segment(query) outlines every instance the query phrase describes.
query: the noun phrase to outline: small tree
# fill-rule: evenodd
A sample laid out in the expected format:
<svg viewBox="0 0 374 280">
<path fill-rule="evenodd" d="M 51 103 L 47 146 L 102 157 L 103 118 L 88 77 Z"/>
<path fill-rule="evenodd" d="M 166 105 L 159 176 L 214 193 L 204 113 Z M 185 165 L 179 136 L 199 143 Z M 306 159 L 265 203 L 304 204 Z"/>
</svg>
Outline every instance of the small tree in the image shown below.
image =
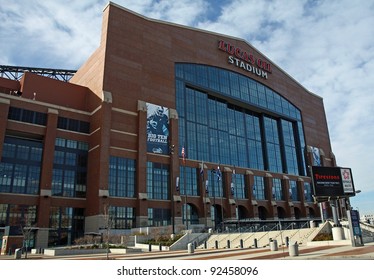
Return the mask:
<svg viewBox="0 0 374 280">
<path fill-rule="evenodd" d="M 35 222 L 35 210 L 33 209 L 29 209 L 27 210 L 26 210 L 20 222 L 20 226 L 23 237 L 23 243 L 25 247 L 25 258 L 27 259 L 28 250 L 29 244 L 31 240 L 33 230 L 36 225 Z"/>
<path fill-rule="evenodd" d="M 109 259 L 109 250 L 110 232 L 112 227 L 114 223 L 113 217 L 110 212 L 110 205 L 106 204 L 105 206 L 104 204 L 104 212 L 103 216 L 104 220 L 104 227 L 106 231 L 106 259 Z"/>
</svg>

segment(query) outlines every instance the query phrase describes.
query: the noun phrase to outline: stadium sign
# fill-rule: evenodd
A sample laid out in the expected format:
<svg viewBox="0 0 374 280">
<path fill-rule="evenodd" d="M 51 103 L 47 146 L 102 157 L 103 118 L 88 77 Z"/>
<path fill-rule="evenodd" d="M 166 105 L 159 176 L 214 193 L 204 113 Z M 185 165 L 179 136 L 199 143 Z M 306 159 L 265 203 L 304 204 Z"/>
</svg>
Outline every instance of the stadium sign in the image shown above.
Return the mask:
<svg viewBox="0 0 374 280">
<path fill-rule="evenodd" d="M 270 63 L 265 60 L 260 58 L 256 58 L 252 52 L 242 49 L 222 40 L 220 40 L 218 44 L 218 49 L 225 52 L 229 54 L 228 63 L 233 65 L 246 71 L 254 74 L 265 79 L 269 78 L 268 77 L 268 73 L 272 73 L 272 67 Z"/>
</svg>

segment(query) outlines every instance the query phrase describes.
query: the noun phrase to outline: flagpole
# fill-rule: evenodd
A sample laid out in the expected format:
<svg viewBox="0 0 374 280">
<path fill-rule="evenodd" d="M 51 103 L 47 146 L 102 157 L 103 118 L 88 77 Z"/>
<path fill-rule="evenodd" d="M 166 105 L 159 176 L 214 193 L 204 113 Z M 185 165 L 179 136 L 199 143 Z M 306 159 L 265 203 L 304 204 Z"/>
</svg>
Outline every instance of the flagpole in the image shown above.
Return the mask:
<svg viewBox="0 0 374 280">
<path fill-rule="evenodd" d="M 186 165 L 184 162 L 184 184 L 185 200 L 185 216 L 186 228 L 188 231 L 188 219 L 187 210 L 188 212 L 187 207 L 188 209 L 187 204 L 187 196 L 186 179 Z"/>
<path fill-rule="evenodd" d="M 208 195 L 207 190 L 208 186 L 207 185 L 207 181 L 206 183 L 203 176 L 202 181 L 203 187 L 204 189 L 204 183 L 205 185 L 205 192 L 204 207 L 205 223 L 205 227 L 206 229 L 208 225 L 208 221 L 207 204 Z"/>
<path fill-rule="evenodd" d="M 204 189 L 204 164 L 202 160 L 201 165 L 200 172 L 201 178 L 200 176 L 203 192 L 204 190 L 203 201 L 204 212 L 205 220 L 205 228 L 207 228 L 207 216 L 206 207 L 207 191 L 207 187 L 206 185 Z"/>
<path fill-rule="evenodd" d="M 220 181 L 222 180 L 222 176 L 219 165 L 218 164 L 217 171 L 214 169 L 211 171 L 216 174 L 217 178 L 217 182 L 218 188 L 216 189 L 221 190 L 218 195 L 221 197 L 221 216 L 222 232 L 224 228 L 224 222 L 223 205 L 223 192 L 224 194 L 223 185 L 224 185 L 222 182 L 222 188 L 220 188 Z M 217 224 L 216 219 L 218 215 L 216 213 L 215 197 L 215 188 L 213 188 L 214 192 L 214 202 L 215 208 L 214 206 L 215 212 L 215 229 Z M 221 192 L 222 190 L 222 194 Z"/>
<path fill-rule="evenodd" d="M 224 231 L 224 221 L 223 206 L 223 195 L 224 191 L 223 187 L 224 189 L 223 185 L 225 184 L 222 184 L 222 188 L 221 199 L 221 211 L 222 227 L 222 234 Z"/>
<path fill-rule="evenodd" d="M 237 190 L 236 185 L 236 173 L 235 164 L 234 166 L 232 176 L 232 196 L 235 201 L 235 196 Z M 237 200 L 235 202 L 236 208 L 236 209 L 237 227 L 240 234 L 240 229 L 239 214 L 239 210 Z M 238 194 L 236 197 L 239 197 Z"/>
<path fill-rule="evenodd" d="M 182 149 L 182 154 L 184 169 L 183 174 L 184 172 L 184 185 L 185 203 L 184 210 L 185 214 L 186 230 L 188 230 L 188 223 L 187 206 L 187 196 L 186 179 L 186 164 L 185 160 L 186 156 L 184 145 Z"/>
<path fill-rule="evenodd" d="M 213 196 L 213 202 L 214 218 L 214 231 L 218 230 L 217 229 L 217 223 L 216 206 L 216 202 L 215 200 L 216 196 L 215 191 L 216 193 L 215 189 L 215 185 L 214 181 L 216 180 L 212 180 L 212 184 Z M 213 170 L 214 170 L 213 168 L 212 172 L 212 173 L 216 173 Z"/>
<path fill-rule="evenodd" d="M 216 212 L 217 208 L 216 207 L 216 203 L 215 199 L 216 201 L 215 190 L 215 186 L 214 184 L 213 191 L 213 196 L 214 194 L 213 200 L 214 208 L 213 206 L 214 212 L 214 229 L 216 232 L 217 228 L 217 212 L 216 214 L 217 210 Z M 214 183 L 214 180 L 213 181 Z"/>
</svg>

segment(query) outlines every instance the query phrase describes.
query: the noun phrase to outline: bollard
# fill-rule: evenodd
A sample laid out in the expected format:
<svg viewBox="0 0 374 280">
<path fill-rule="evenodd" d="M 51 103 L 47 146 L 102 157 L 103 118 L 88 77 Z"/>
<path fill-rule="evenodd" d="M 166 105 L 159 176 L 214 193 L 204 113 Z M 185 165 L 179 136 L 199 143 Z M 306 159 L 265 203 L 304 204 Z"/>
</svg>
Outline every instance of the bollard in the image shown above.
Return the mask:
<svg viewBox="0 0 374 280">
<path fill-rule="evenodd" d="M 22 249 L 17 249 L 15 250 L 15 254 L 14 258 L 17 259 L 21 259 L 22 255 Z"/>
<path fill-rule="evenodd" d="M 218 249 L 218 240 L 216 240 L 215 243 L 215 249 Z"/>
<path fill-rule="evenodd" d="M 285 237 L 285 243 L 286 247 L 289 247 L 289 237 Z"/>
<path fill-rule="evenodd" d="M 240 239 L 240 248 L 243 249 L 244 248 L 243 239 Z"/>
<path fill-rule="evenodd" d="M 207 241 L 204 241 L 204 249 L 207 249 Z"/>
<path fill-rule="evenodd" d="M 194 247 L 192 243 L 188 243 L 188 253 L 190 254 L 194 253 Z"/>
<path fill-rule="evenodd" d="M 149 246 L 148 251 L 151 252 L 152 250 L 152 245 L 150 243 Z"/>
<path fill-rule="evenodd" d="M 162 246 L 160 242 L 159 247 L 159 251 L 162 251 Z"/>
<path fill-rule="evenodd" d="M 227 247 L 229 250 L 230 246 L 230 240 L 227 240 Z"/>
<path fill-rule="evenodd" d="M 297 242 L 294 243 L 296 244 L 291 244 L 289 247 L 289 256 L 294 257 L 292 256 L 297 256 L 299 255 L 298 246 Z"/>
<path fill-rule="evenodd" d="M 278 251 L 278 249 L 277 240 L 272 240 L 270 243 L 270 250 L 273 251 Z"/>
<path fill-rule="evenodd" d="M 254 248 L 258 248 L 257 239 L 255 237 L 254 242 Z"/>
</svg>

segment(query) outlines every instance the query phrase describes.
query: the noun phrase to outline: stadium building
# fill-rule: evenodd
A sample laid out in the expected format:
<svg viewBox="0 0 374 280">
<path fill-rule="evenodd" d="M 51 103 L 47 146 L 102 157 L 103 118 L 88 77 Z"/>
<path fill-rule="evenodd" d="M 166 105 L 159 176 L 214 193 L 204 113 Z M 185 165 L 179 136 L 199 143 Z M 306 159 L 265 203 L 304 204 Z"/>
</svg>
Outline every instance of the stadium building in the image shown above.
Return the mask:
<svg viewBox="0 0 374 280">
<path fill-rule="evenodd" d="M 19 79 L 0 78 L 0 153 L 0 226 L 3 232 L 10 226 L 32 228 L 32 246 L 37 247 L 71 244 L 86 233 L 97 233 L 105 229 L 105 217 L 110 216 L 113 221 L 112 232 L 120 232 L 134 228 L 160 226 L 171 226 L 174 232 L 184 229 L 207 228 L 218 230 L 264 221 L 276 221 L 307 222 L 321 217 L 325 210 L 313 202 L 311 179 L 308 167 L 312 165 L 337 166 L 332 150 L 322 97 L 310 92 L 262 53 L 243 39 L 151 19 L 135 13 L 110 2 L 104 9 L 100 46 L 67 82 L 26 70 Z"/>
</svg>

